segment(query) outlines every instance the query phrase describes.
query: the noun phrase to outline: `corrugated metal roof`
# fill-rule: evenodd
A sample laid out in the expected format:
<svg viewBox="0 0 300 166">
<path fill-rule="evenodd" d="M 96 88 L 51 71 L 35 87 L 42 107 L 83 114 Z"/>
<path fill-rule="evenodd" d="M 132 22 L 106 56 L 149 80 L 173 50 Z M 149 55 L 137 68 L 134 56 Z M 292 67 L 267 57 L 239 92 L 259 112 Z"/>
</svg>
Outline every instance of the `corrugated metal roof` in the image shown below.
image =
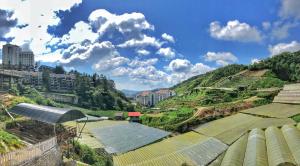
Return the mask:
<svg viewBox="0 0 300 166">
<path fill-rule="evenodd" d="M 146 145 L 152 143 L 169 135 L 171 133 L 158 129 L 154 128 L 139 124 L 140 123 L 129 123 L 125 124 L 122 124 L 110 126 L 105 127 L 95 128 L 91 130 L 94 136 L 101 142 L 105 145 L 105 148 L 108 153 L 117 153 L 117 154 L 126 152 L 132 150 L 133 150 Z"/>
<path fill-rule="evenodd" d="M 17 105 L 10 109 L 10 112 L 16 114 L 28 117 L 35 120 L 43 122 L 52 124 L 61 123 L 73 120 L 79 119 L 85 117 L 85 115 L 81 112 L 77 110 L 53 107 L 37 105 L 25 103 L 21 103 Z"/>
<path fill-rule="evenodd" d="M 135 116 L 141 116 L 141 113 L 139 112 L 128 112 L 128 116 L 130 117 Z"/>
</svg>

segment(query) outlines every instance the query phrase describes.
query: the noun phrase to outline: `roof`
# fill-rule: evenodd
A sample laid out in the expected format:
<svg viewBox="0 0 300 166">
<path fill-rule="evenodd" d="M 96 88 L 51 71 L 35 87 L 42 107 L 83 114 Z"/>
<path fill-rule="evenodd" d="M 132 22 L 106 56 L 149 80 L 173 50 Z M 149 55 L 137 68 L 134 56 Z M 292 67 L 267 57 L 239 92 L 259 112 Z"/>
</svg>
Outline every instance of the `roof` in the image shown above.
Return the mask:
<svg viewBox="0 0 300 166">
<path fill-rule="evenodd" d="M 226 150 L 228 146 L 220 141 L 214 138 L 205 136 L 194 132 L 189 132 L 184 134 L 169 138 L 162 141 L 141 148 L 118 156 L 113 156 L 114 165 L 119 166 L 123 166 L 136 165 L 143 166 L 154 165 L 167 166 L 172 165 L 176 166 L 183 165 L 195 165 L 202 166 L 206 165 L 212 161 Z"/>
<path fill-rule="evenodd" d="M 85 117 L 85 115 L 81 112 L 77 110 L 73 109 L 68 109 L 53 107 L 37 105 L 25 103 L 21 103 L 17 105 L 10 109 L 10 112 L 16 114 L 28 117 L 35 120 L 43 122 L 52 124 L 61 123 L 78 119 Z"/>
<path fill-rule="evenodd" d="M 165 137 L 169 135 L 171 133 L 158 129 L 154 128 L 139 124 L 140 123 L 126 123 L 128 124 L 123 124 L 115 125 L 104 127 L 100 127 L 100 126 L 91 130 L 92 134 L 101 142 L 105 145 L 105 150 L 109 153 L 115 153 L 119 154 L 122 153 L 139 148 L 140 147 L 147 145 Z"/>
<path fill-rule="evenodd" d="M 275 103 L 279 103 L 296 104 L 300 104 L 300 84 L 298 83 L 296 84 L 289 84 L 285 85 L 282 91 L 276 96 L 275 97 L 273 101 Z"/>
<path fill-rule="evenodd" d="M 131 117 L 141 116 L 141 113 L 139 112 L 128 112 L 128 116 Z"/>
<path fill-rule="evenodd" d="M 251 165 L 271 166 L 284 165 L 300 165 L 300 151 L 299 153 L 300 145 L 300 136 L 299 123 L 298 128 L 293 125 L 284 125 L 283 127 L 279 128 L 273 126 L 269 127 L 265 130 L 259 129 L 257 128 L 252 130 L 248 133 L 244 135 L 231 145 L 223 155 L 221 154 L 217 165 L 228 166 Z"/>
</svg>

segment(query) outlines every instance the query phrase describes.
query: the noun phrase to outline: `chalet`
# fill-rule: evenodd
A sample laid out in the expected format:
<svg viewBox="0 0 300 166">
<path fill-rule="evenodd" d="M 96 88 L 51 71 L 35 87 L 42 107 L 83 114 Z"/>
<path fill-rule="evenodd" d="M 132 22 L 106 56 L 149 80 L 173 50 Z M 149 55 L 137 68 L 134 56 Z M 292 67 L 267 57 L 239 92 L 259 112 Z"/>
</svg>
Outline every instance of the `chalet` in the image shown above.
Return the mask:
<svg viewBox="0 0 300 166">
<path fill-rule="evenodd" d="M 129 121 L 132 122 L 139 122 L 140 121 L 139 116 L 140 118 L 141 114 L 140 112 L 128 112 Z"/>
</svg>

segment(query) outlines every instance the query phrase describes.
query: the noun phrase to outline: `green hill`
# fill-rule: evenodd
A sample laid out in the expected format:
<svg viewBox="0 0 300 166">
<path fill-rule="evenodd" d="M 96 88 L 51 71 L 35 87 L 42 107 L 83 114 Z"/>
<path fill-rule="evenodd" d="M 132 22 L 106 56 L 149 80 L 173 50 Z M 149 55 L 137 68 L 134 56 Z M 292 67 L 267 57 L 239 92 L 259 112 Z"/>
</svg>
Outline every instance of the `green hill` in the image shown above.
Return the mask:
<svg viewBox="0 0 300 166">
<path fill-rule="evenodd" d="M 235 64 L 226 66 L 201 75 L 195 76 L 172 87 L 172 89 L 176 91 L 177 95 L 173 97 L 160 102 L 155 106 L 161 109 L 155 113 L 160 112 L 159 116 L 154 116 L 150 113 L 143 117 L 143 123 L 157 127 L 167 128 L 171 126 L 174 127 L 181 122 L 185 122 L 189 119 L 199 119 L 199 114 L 201 118 L 216 118 L 221 116 L 228 115 L 243 109 L 269 103 L 273 100 L 273 98 L 283 86 L 285 84 L 300 81 L 300 52 L 293 53 L 284 53 L 261 61 L 261 62 L 246 66 L 247 65 L 239 65 Z"/>
</svg>

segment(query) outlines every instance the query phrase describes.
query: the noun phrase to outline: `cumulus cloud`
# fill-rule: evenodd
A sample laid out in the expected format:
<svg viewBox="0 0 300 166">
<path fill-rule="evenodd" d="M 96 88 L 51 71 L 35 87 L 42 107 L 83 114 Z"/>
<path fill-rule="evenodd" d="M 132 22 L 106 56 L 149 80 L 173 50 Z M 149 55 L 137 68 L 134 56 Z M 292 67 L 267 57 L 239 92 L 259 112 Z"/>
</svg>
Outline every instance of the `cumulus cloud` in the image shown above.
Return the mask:
<svg viewBox="0 0 300 166">
<path fill-rule="evenodd" d="M 69 10 L 73 7 L 81 3 L 81 0 L 67 0 L 69 1 L 54 0 L 48 1 L 46 5 L 44 1 L 36 0 L 28 0 L 24 1 L 20 0 L 1 0 L 1 9 L 13 11 L 13 18 L 17 18 L 18 22 L 16 27 L 11 28 L 10 32 L 6 33 L 5 38 L 13 38 L 12 42 L 13 44 L 22 45 L 30 40 L 30 48 L 37 54 L 42 54 L 49 53 L 52 51 L 47 47 L 47 43 L 53 38 L 47 31 L 49 26 L 57 26 L 60 22 L 60 18 L 55 14 L 59 11 L 65 11 Z"/>
<path fill-rule="evenodd" d="M 128 65 L 132 67 L 137 67 L 146 66 L 150 66 L 155 65 L 158 61 L 158 59 L 157 58 L 153 58 L 145 60 L 140 60 L 136 58 L 132 60 Z"/>
<path fill-rule="evenodd" d="M 79 43 L 84 42 L 82 41 L 88 40 L 92 42 L 96 41 L 97 37 L 98 39 L 98 34 L 93 32 L 92 29 L 92 28 L 89 24 L 82 21 L 78 21 L 74 26 L 68 33 L 62 36 L 60 43 L 66 44 Z M 56 39 L 51 39 L 54 40 Z"/>
<path fill-rule="evenodd" d="M 200 63 L 192 64 L 189 60 L 185 59 L 174 59 L 176 60 L 172 60 L 166 68 L 167 70 L 171 72 L 172 73 L 168 75 L 167 79 L 170 84 L 175 84 L 182 81 L 187 79 L 193 76 L 203 74 L 214 69 L 215 68 L 213 68 L 202 63 Z"/>
<path fill-rule="evenodd" d="M 150 53 L 151 52 L 145 49 L 137 49 L 136 52 L 138 55 L 149 55 Z"/>
<path fill-rule="evenodd" d="M 300 43 L 296 41 L 293 41 L 289 43 L 280 43 L 272 46 L 271 44 L 269 47 L 269 51 L 272 57 L 273 56 L 274 56 L 284 52 L 295 52 L 300 50 Z"/>
<path fill-rule="evenodd" d="M 175 43 L 175 41 L 174 37 L 166 33 L 163 33 L 161 37 L 165 40 L 171 42 L 171 43 Z"/>
<path fill-rule="evenodd" d="M 257 27 L 251 27 L 249 24 L 245 23 L 241 23 L 237 20 L 232 20 L 234 21 L 228 21 L 226 26 L 222 26 L 220 22 L 217 21 L 210 23 L 210 33 L 211 37 L 222 40 L 234 41 L 247 42 L 259 42 L 262 40 L 262 36 L 260 32 L 255 28 Z"/>
<path fill-rule="evenodd" d="M 280 16 L 284 18 L 292 17 L 293 18 L 300 19 L 300 1 L 298 0 L 281 0 L 281 7 L 279 13 Z"/>
<path fill-rule="evenodd" d="M 141 39 L 134 39 L 136 38 L 127 41 L 123 43 L 118 45 L 118 46 L 122 48 L 135 47 L 140 47 L 142 48 L 148 46 L 152 46 L 158 48 L 160 48 L 162 44 L 162 42 L 161 42 L 154 37 L 151 37 L 144 34 Z"/>
<path fill-rule="evenodd" d="M 111 13 L 104 9 L 99 9 L 92 12 L 89 17 L 89 20 L 95 29 L 97 29 L 97 32 L 102 36 L 105 32 L 110 31 L 113 29 L 118 31 L 123 34 L 131 36 L 140 36 L 142 30 L 154 30 L 154 26 L 149 23 L 145 18 L 145 16 L 141 13 L 135 13 L 137 12 L 129 13 L 125 13 L 121 15 L 118 15 Z"/>
<path fill-rule="evenodd" d="M 0 9 L 0 37 L 2 37 L 7 33 L 9 32 L 11 28 L 16 26 L 17 24 L 17 19 L 15 18 L 13 18 L 13 13 L 14 15 L 13 11 L 4 10 Z"/>
<path fill-rule="evenodd" d="M 100 71 L 108 71 L 121 66 L 122 65 L 123 65 L 129 62 L 130 60 L 127 58 L 119 56 L 115 57 L 109 58 L 108 59 L 102 60 L 95 64 L 93 66 L 94 69 L 99 72 Z"/>
<path fill-rule="evenodd" d="M 168 47 L 164 48 L 160 48 L 157 52 L 157 54 L 161 55 L 167 58 L 174 58 L 175 56 L 175 52 L 172 48 Z"/>
<path fill-rule="evenodd" d="M 204 56 L 205 61 L 211 62 L 214 61 L 218 64 L 216 65 L 225 66 L 229 64 L 234 63 L 238 61 L 238 58 L 236 56 L 229 52 L 207 52 Z"/>
<path fill-rule="evenodd" d="M 191 62 L 189 60 L 185 59 L 174 59 L 176 60 L 172 60 L 169 64 L 168 69 L 173 72 L 180 72 L 178 73 L 185 72 L 189 72 L 191 70 L 192 66 Z"/>
<path fill-rule="evenodd" d="M 288 22 L 278 21 L 274 23 L 272 29 L 271 35 L 273 39 L 284 39 L 288 37 L 289 35 L 289 30 L 292 28 L 294 28 L 298 26 L 299 24 L 299 22 Z"/>
<path fill-rule="evenodd" d="M 251 64 L 259 63 L 261 61 L 259 59 L 255 58 L 253 59 L 251 59 Z"/>
</svg>

